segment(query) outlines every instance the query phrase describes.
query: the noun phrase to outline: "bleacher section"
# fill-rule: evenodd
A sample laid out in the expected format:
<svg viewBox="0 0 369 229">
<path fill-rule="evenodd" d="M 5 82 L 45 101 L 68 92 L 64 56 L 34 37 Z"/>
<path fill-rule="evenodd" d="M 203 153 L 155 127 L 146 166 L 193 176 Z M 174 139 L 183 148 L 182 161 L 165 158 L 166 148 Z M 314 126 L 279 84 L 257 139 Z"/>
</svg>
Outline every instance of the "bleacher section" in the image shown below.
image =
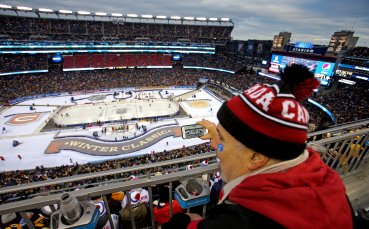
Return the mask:
<svg viewBox="0 0 369 229">
<path fill-rule="evenodd" d="M 21 55 L 0 55 L 0 73 L 13 72 L 25 71 L 34 70 L 44 70 L 48 69 L 47 55 L 32 55 L 25 54 Z"/>
<path fill-rule="evenodd" d="M 38 40 L 61 41 L 102 41 L 104 40 L 109 41 L 116 40 L 133 41 L 141 38 L 152 41 L 165 41 L 169 42 L 173 41 L 186 40 L 193 43 L 225 44 L 230 39 L 233 26 L 229 25 L 218 25 L 220 26 L 210 25 L 168 24 L 168 21 L 160 21 L 155 24 L 151 23 L 131 22 L 117 23 L 113 21 L 90 21 L 68 20 L 49 19 L 37 18 L 29 18 L 0 15 L 0 22 L 1 25 L 0 30 L 1 39 L 16 40 Z"/>
</svg>

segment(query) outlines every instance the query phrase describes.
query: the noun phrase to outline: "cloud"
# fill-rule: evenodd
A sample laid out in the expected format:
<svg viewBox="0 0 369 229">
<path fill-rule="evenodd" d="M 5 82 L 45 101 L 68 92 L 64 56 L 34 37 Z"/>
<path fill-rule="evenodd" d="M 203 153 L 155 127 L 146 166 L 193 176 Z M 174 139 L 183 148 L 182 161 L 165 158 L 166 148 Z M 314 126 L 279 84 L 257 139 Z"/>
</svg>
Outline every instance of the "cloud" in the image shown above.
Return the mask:
<svg viewBox="0 0 369 229">
<path fill-rule="evenodd" d="M 49 1 L 51 0 L 5 1 L 0 1 L 0 3 L 14 5 L 24 5 L 36 8 L 41 7 L 57 9 L 84 10 L 95 12 L 100 11 L 110 13 L 114 12 L 126 14 L 128 13 L 162 15 L 170 16 L 177 15 L 182 16 L 205 17 L 229 17 L 233 19 L 235 23 L 235 27 L 232 34 L 235 39 L 272 39 L 274 34 L 278 34 L 281 31 L 290 31 L 294 40 L 299 39 L 312 42 L 318 41 L 323 43 L 323 39 L 329 39 L 334 32 L 345 29 L 352 29 L 354 24 L 355 35 L 360 37 L 358 44 L 369 46 L 369 17 L 367 13 L 369 6 L 369 0 L 351 0 L 348 2 L 344 0 L 280 0 L 276 1 L 272 0 L 230 0 L 226 1 L 212 0 L 191 0 L 181 1 L 159 0 L 137 0 L 133 1 L 123 0 L 77 0 Z"/>
</svg>

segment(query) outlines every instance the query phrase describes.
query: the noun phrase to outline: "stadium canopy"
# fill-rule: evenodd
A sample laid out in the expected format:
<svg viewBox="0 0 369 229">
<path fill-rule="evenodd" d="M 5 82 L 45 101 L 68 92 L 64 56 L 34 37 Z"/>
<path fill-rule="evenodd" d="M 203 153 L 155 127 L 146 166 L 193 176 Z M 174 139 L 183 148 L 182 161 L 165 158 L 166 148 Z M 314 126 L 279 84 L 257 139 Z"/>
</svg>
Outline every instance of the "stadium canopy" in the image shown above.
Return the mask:
<svg viewBox="0 0 369 229">
<path fill-rule="evenodd" d="M 96 12 L 92 12 L 80 10 L 72 10 L 64 9 L 56 10 L 45 8 L 34 9 L 30 7 L 26 6 L 13 6 L 4 4 L 0 4 L 0 15 L 2 11 L 3 12 L 12 11 L 19 15 L 18 13 L 31 12 L 35 13 L 38 17 L 42 18 L 42 15 L 48 14 L 51 15 L 53 14 L 57 16 L 61 15 L 68 16 L 68 15 L 75 16 L 78 20 L 78 17 L 82 17 L 89 16 L 95 18 L 95 17 L 112 19 L 110 18 L 119 18 L 123 20 L 127 19 L 131 19 L 133 18 L 141 20 L 141 19 L 150 20 L 157 21 L 155 20 L 178 21 L 189 21 L 207 23 L 212 23 L 212 24 L 216 23 L 221 25 L 225 25 L 229 24 L 234 25 L 232 19 L 224 17 L 225 18 L 209 17 L 211 18 L 203 17 L 189 17 L 158 15 L 150 15 L 152 14 L 140 15 L 131 13 L 127 14 L 118 13 Z"/>
</svg>

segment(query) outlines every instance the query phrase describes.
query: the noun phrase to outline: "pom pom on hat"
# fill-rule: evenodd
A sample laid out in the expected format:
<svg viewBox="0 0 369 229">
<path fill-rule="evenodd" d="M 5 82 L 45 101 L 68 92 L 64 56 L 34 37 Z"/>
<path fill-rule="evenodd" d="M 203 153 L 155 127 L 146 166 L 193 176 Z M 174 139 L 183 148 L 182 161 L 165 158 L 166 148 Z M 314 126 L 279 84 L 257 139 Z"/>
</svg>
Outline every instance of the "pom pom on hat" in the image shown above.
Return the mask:
<svg viewBox="0 0 369 229">
<path fill-rule="evenodd" d="M 269 157 L 284 160 L 292 159 L 300 155 L 306 147 L 307 133 L 307 125 L 309 118 L 307 110 L 298 101 L 311 95 L 313 90 L 318 86 L 313 74 L 305 67 L 297 64 L 286 67 L 281 79 L 278 83 L 273 85 L 263 84 L 257 84 L 251 87 L 239 95 L 233 97 L 222 105 L 217 114 L 219 122 L 232 136 L 245 145 L 250 148 Z"/>
<path fill-rule="evenodd" d="M 302 101 L 311 96 L 313 92 L 313 90 L 318 88 L 320 84 L 320 83 L 308 69 L 308 68 L 302 65 L 296 64 L 294 64 L 290 66 L 285 68 L 281 75 L 281 79 L 285 84 L 289 86 L 290 92 L 294 95 L 296 100 L 298 101 Z"/>
</svg>

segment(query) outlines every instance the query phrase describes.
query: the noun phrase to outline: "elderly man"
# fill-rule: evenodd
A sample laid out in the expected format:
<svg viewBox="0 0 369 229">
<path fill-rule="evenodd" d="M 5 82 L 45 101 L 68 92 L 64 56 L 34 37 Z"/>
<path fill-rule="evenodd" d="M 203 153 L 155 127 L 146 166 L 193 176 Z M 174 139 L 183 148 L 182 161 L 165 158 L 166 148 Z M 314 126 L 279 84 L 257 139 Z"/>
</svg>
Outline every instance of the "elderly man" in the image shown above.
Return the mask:
<svg viewBox="0 0 369 229">
<path fill-rule="evenodd" d="M 207 216 L 202 219 L 197 215 L 187 214 L 189 224 L 184 226 L 188 228 L 324 228 L 340 228 L 345 229 L 354 227 L 351 208 L 345 193 L 345 188 L 338 174 L 326 165 L 315 151 L 306 148 L 308 111 L 298 102 L 308 97 L 319 84 L 306 67 L 299 65 L 293 65 L 285 68 L 280 80 L 276 85 L 256 84 L 241 94 L 232 98 L 223 104 L 217 114 L 219 122 L 217 126 L 210 121 L 204 120 L 197 123 L 208 129 L 208 134 L 200 138 L 210 140 L 212 148 L 216 149 L 217 156 L 220 161 L 221 177 L 226 183 L 220 195 L 218 204 L 207 212 Z M 164 228 L 170 228 L 175 222 L 169 222 Z"/>
</svg>

